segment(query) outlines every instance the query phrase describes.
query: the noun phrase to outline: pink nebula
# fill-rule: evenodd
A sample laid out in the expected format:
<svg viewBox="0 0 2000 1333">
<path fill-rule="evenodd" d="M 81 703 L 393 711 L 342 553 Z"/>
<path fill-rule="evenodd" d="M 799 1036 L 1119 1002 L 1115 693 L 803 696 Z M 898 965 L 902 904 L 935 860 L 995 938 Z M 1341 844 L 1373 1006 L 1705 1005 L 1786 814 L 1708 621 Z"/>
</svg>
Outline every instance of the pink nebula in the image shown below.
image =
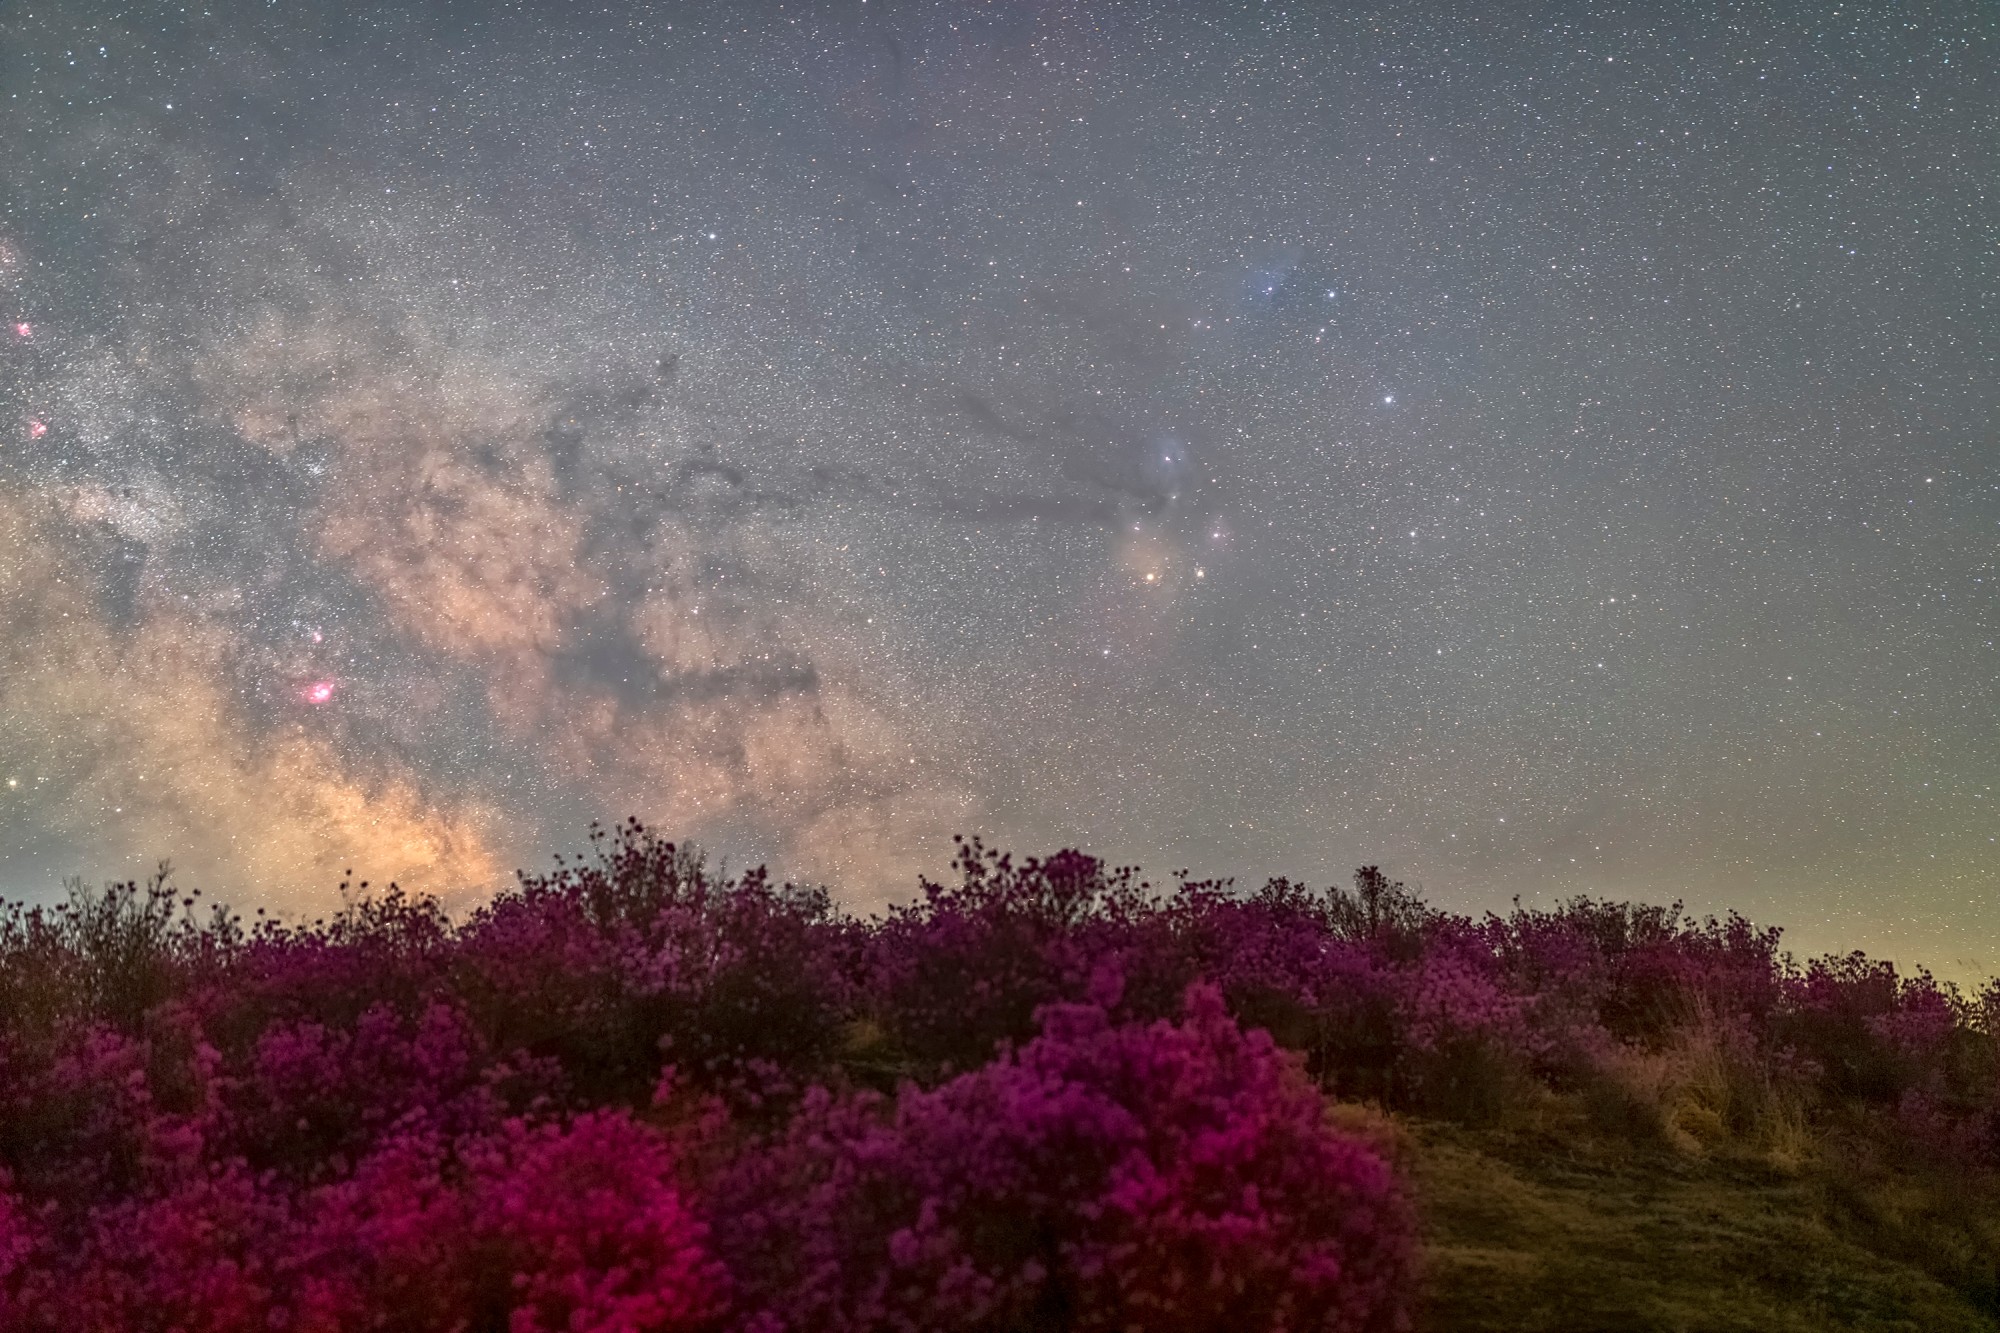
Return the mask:
<svg viewBox="0 0 2000 1333">
<path fill-rule="evenodd" d="M 33 327 L 29 322 L 21 321 L 13 324 L 13 330 L 18 338 L 27 339 L 33 336 Z"/>
<path fill-rule="evenodd" d="M 47 435 L 49 427 L 47 423 L 39 419 L 31 419 L 28 423 L 28 433 L 30 439 L 38 440 Z"/>
<path fill-rule="evenodd" d="M 307 703 L 314 705 L 324 705 L 331 701 L 335 694 L 337 687 L 336 682 L 329 680 L 321 680 L 312 683 L 303 690 L 302 696 Z"/>
</svg>

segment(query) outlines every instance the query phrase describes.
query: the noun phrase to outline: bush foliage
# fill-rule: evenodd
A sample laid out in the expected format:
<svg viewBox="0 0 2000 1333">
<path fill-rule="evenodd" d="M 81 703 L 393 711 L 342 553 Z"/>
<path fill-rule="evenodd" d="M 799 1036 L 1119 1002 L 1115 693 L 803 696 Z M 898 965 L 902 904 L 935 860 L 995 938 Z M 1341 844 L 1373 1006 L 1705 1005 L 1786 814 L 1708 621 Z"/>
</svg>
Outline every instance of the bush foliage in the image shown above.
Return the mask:
<svg viewBox="0 0 2000 1333">
<path fill-rule="evenodd" d="M 1667 908 L 1586 900 L 1477 920 L 1436 911 L 1372 866 L 1348 890 L 1177 879 L 1163 888 L 1076 851 L 1022 861 L 965 841 L 953 876 L 876 919 L 842 914 L 824 891 L 717 873 L 634 822 L 597 837 L 593 856 L 529 877 L 461 922 L 392 888 L 313 924 L 250 923 L 175 892 L 169 875 L 0 913 L 0 1328 L 621 1330 L 1386 1330 L 1407 1327 L 1416 1302 L 1415 1222 L 1397 1176 L 1373 1142 L 1329 1120 L 1327 1095 L 1475 1125 L 1539 1098 L 1575 1094 L 1603 1121 L 1697 1154 L 1731 1141 L 1783 1163 L 1833 1134 L 1862 1134 L 1970 1181 L 2000 1167 L 2000 988 L 1975 995 L 1858 955 L 1793 963 L 1773 931 Z"/>
</svg>

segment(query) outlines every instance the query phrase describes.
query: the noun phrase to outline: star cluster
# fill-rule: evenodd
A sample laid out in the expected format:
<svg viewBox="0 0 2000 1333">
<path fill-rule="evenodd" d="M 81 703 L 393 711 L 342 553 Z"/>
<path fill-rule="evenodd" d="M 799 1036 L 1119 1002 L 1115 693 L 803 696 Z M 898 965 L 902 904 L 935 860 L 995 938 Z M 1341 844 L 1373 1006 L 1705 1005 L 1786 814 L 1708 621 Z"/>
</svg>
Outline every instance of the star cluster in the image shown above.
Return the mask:
<svg viewBox="0 0 2000 1333">
<path fill-rule="evenodd" d="M 214 895 L 317 910 L 345 870 L 463 895 L 626 813 L 874 903 L 942 867 L 954 830 L 1204 872 L 1332 877 L 1377 861 L 1464 910 L 1580 893 L 1685 900 L 1786 923 L 1800 948 L 1861 947 L 1967 974 L 1997 967 L 2000 364 L 2000 117 L 1992 21 L 1966 5 L 1453 7 L 1380 11 L 1267 3 L 458 4 L 310 7 L 225 0 L 200 9 L 54 2 L 0 17 L 0 888 L 20 894 L 170 856 Z"/>
</svg>

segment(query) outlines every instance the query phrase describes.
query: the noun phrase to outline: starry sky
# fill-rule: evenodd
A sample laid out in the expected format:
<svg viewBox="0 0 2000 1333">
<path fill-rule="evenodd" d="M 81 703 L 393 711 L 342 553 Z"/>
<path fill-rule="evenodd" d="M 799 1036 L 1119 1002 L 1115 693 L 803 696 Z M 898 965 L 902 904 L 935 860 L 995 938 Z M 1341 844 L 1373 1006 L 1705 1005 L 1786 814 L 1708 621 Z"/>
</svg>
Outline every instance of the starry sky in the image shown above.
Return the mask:
<svg viewBox="0 0 2000 1333">
<path fill-rule="evenodd" d="M 1243 0 L 352 4 L 5 2 L 0 27 L 0 893 L 46 897 L 66 875 L 132 876 L 166 856 L 211 897 L 293 913 L 326 910 L 344 869 L 466 901 L 623 815 L 878 905 L 944 868 L 958 830 L 1028 852 L 1075 844 L 1152 870 L 1336 880 L 1372 861 L 1462 911 L 1590 893 L 1746 911 L 1805 951 L 1860 948 L 1962 977 L 2000 970 L 2000 13 L 1987 3 L 1314 5 Z"/>
</svg>

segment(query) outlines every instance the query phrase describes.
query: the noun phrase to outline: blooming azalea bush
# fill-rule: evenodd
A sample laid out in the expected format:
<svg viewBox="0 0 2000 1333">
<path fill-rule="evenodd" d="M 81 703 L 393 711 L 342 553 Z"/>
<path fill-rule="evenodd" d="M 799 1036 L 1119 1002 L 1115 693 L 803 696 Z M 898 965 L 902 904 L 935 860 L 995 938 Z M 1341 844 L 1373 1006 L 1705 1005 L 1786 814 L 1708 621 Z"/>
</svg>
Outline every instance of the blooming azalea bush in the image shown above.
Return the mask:
<svg viewBox="0 0 2000 1333">
<path fill-rule="evenodd" d="M 927 1074 L 947 1074 L 981 1065 L 1002 1042 L 1022 1042 L 1035 1031 L 1035 1015 L 1045 1004 L 1116 998 L 1100 992 L 1108 985 L 1123 993 L 1123 966 L 1137 943 L 1138 897 L 1148 889 L 1129 868 L 1110 871 L 1097 859 L 1073 851 L 1016 864 L 1008 854 L 989 851 L 976 840 L 959 843 L 959 883 L 950 887 L 924 878 L 915 902 L 893 908 L 869 935 L 860 953 L 861 1002 L 899 1056 Z"/>
<path fill-rule="evenodd" d="M 895 1098 L 815 1096 L 774 1146 L 749 1153 L 717 1189 L 718 1242 L 751 1287 L 755 1327 L 771 1330 L 985 1329 L 1386 1330 L 1406 1327 L 1413 1298 L 1413 1221 L 1390 1170 L 1372 1148 L 1331 1128 L 1323 1100 L 1265 1033 L 1241 1031 L 1213 988 L 1193 989 L 1182 1022 L 1116 1025 L 1095 1005 L 1053 1005 L 1041 1011 L 1041 1036 L 931 1091 L 905 1084 Z"/>
<path fill-rule="evenodd" d="M 490 1325 L 521 1333 L 714 1329 L 728 1302 L 728 1279 L 705 1246 L 706 1231 L 673 1185 L 672 1156 L 662 1137 L 618 1113 L 595 1113 L 562 1125 L 509 1120 L 491 1134 L 454 1140 L 418 1131 L 393 1134 L 338 1183 L 296 1192 L 238 1162 L 216 1163 L 161 1192 L 95 1205 L 67 1232 L 61 1254 L 43 1265 L 17 1264 L 13 1328 L 254 1330 L 429 1329 Z"/>
<path fill-rule="evenodd" d="M 596 861 L 562 864 L 550 875 L 523 877 L 519 890 L 496 899 L 474 915 L 459 936 L 450 984 L 497 1044 L 551 1058 L 593 1099 L 637 1099 L 652 1084 L 665 1057 L 688 1075 L 758 1096 L 776 1070 L 816 1075 L 829 1065 L 851 1011 L 845 953 L 849 924 L 837 918 L 825 890 L 773 884 L 760 868 L 729 882 L 716 880 L 693 853 L 650 836 L 634 822 L 612 837 L 600 836 Z"/>
<path fill-rule="evenodd" d="M 1653 906 L 1582 901 L 1476 920 L 1437 911 L 1372 866 L 1335 890 L 1275 880 L 1254 891 L 1180 876 L 1163 888 L 1076 851 L 1021 862 L 972 840 L 961 845 L 954 878 L 871 920 L 840 913 L 824 890 L 710 872 L 699 856 L 632 823 L 598 836 L 595 855 L 523 880 L 460 922 L 429 901 L 360 887 L 333 918 L 290 925 L 198 909 L 164 874 L 44 908 L 0 907 L 0 1328 L 611 1329 L 1393 1327 L 1410 1306 L 1411 1230 L 1400 1190 L 1377 1153 L 1325 1126 L 1323 1095 L 1375 1101 L 1401 1113 L 1490 1121 L 1526 1101 L 1616 1085 L 1619 1119 L 1692 1151 L 1752 1140 L 1793 1162 L 1823 1133 L 1866 1134 L 1971 1181 L 2000 1169 L 2000 984 L 1974 995 L 1861 955 L 1792 963 L 1774 931 Z"/>
<path fill-rule="evenodd" d="M 4 1170 L 0 1170 L 0 1328 L 14 1327 L 25 1319 L 20 1290 L 27 1280 L 37 1251 L 39 1238 L 28 1209 L 12 1190 L 11 1181 Z"/>
</svg>

